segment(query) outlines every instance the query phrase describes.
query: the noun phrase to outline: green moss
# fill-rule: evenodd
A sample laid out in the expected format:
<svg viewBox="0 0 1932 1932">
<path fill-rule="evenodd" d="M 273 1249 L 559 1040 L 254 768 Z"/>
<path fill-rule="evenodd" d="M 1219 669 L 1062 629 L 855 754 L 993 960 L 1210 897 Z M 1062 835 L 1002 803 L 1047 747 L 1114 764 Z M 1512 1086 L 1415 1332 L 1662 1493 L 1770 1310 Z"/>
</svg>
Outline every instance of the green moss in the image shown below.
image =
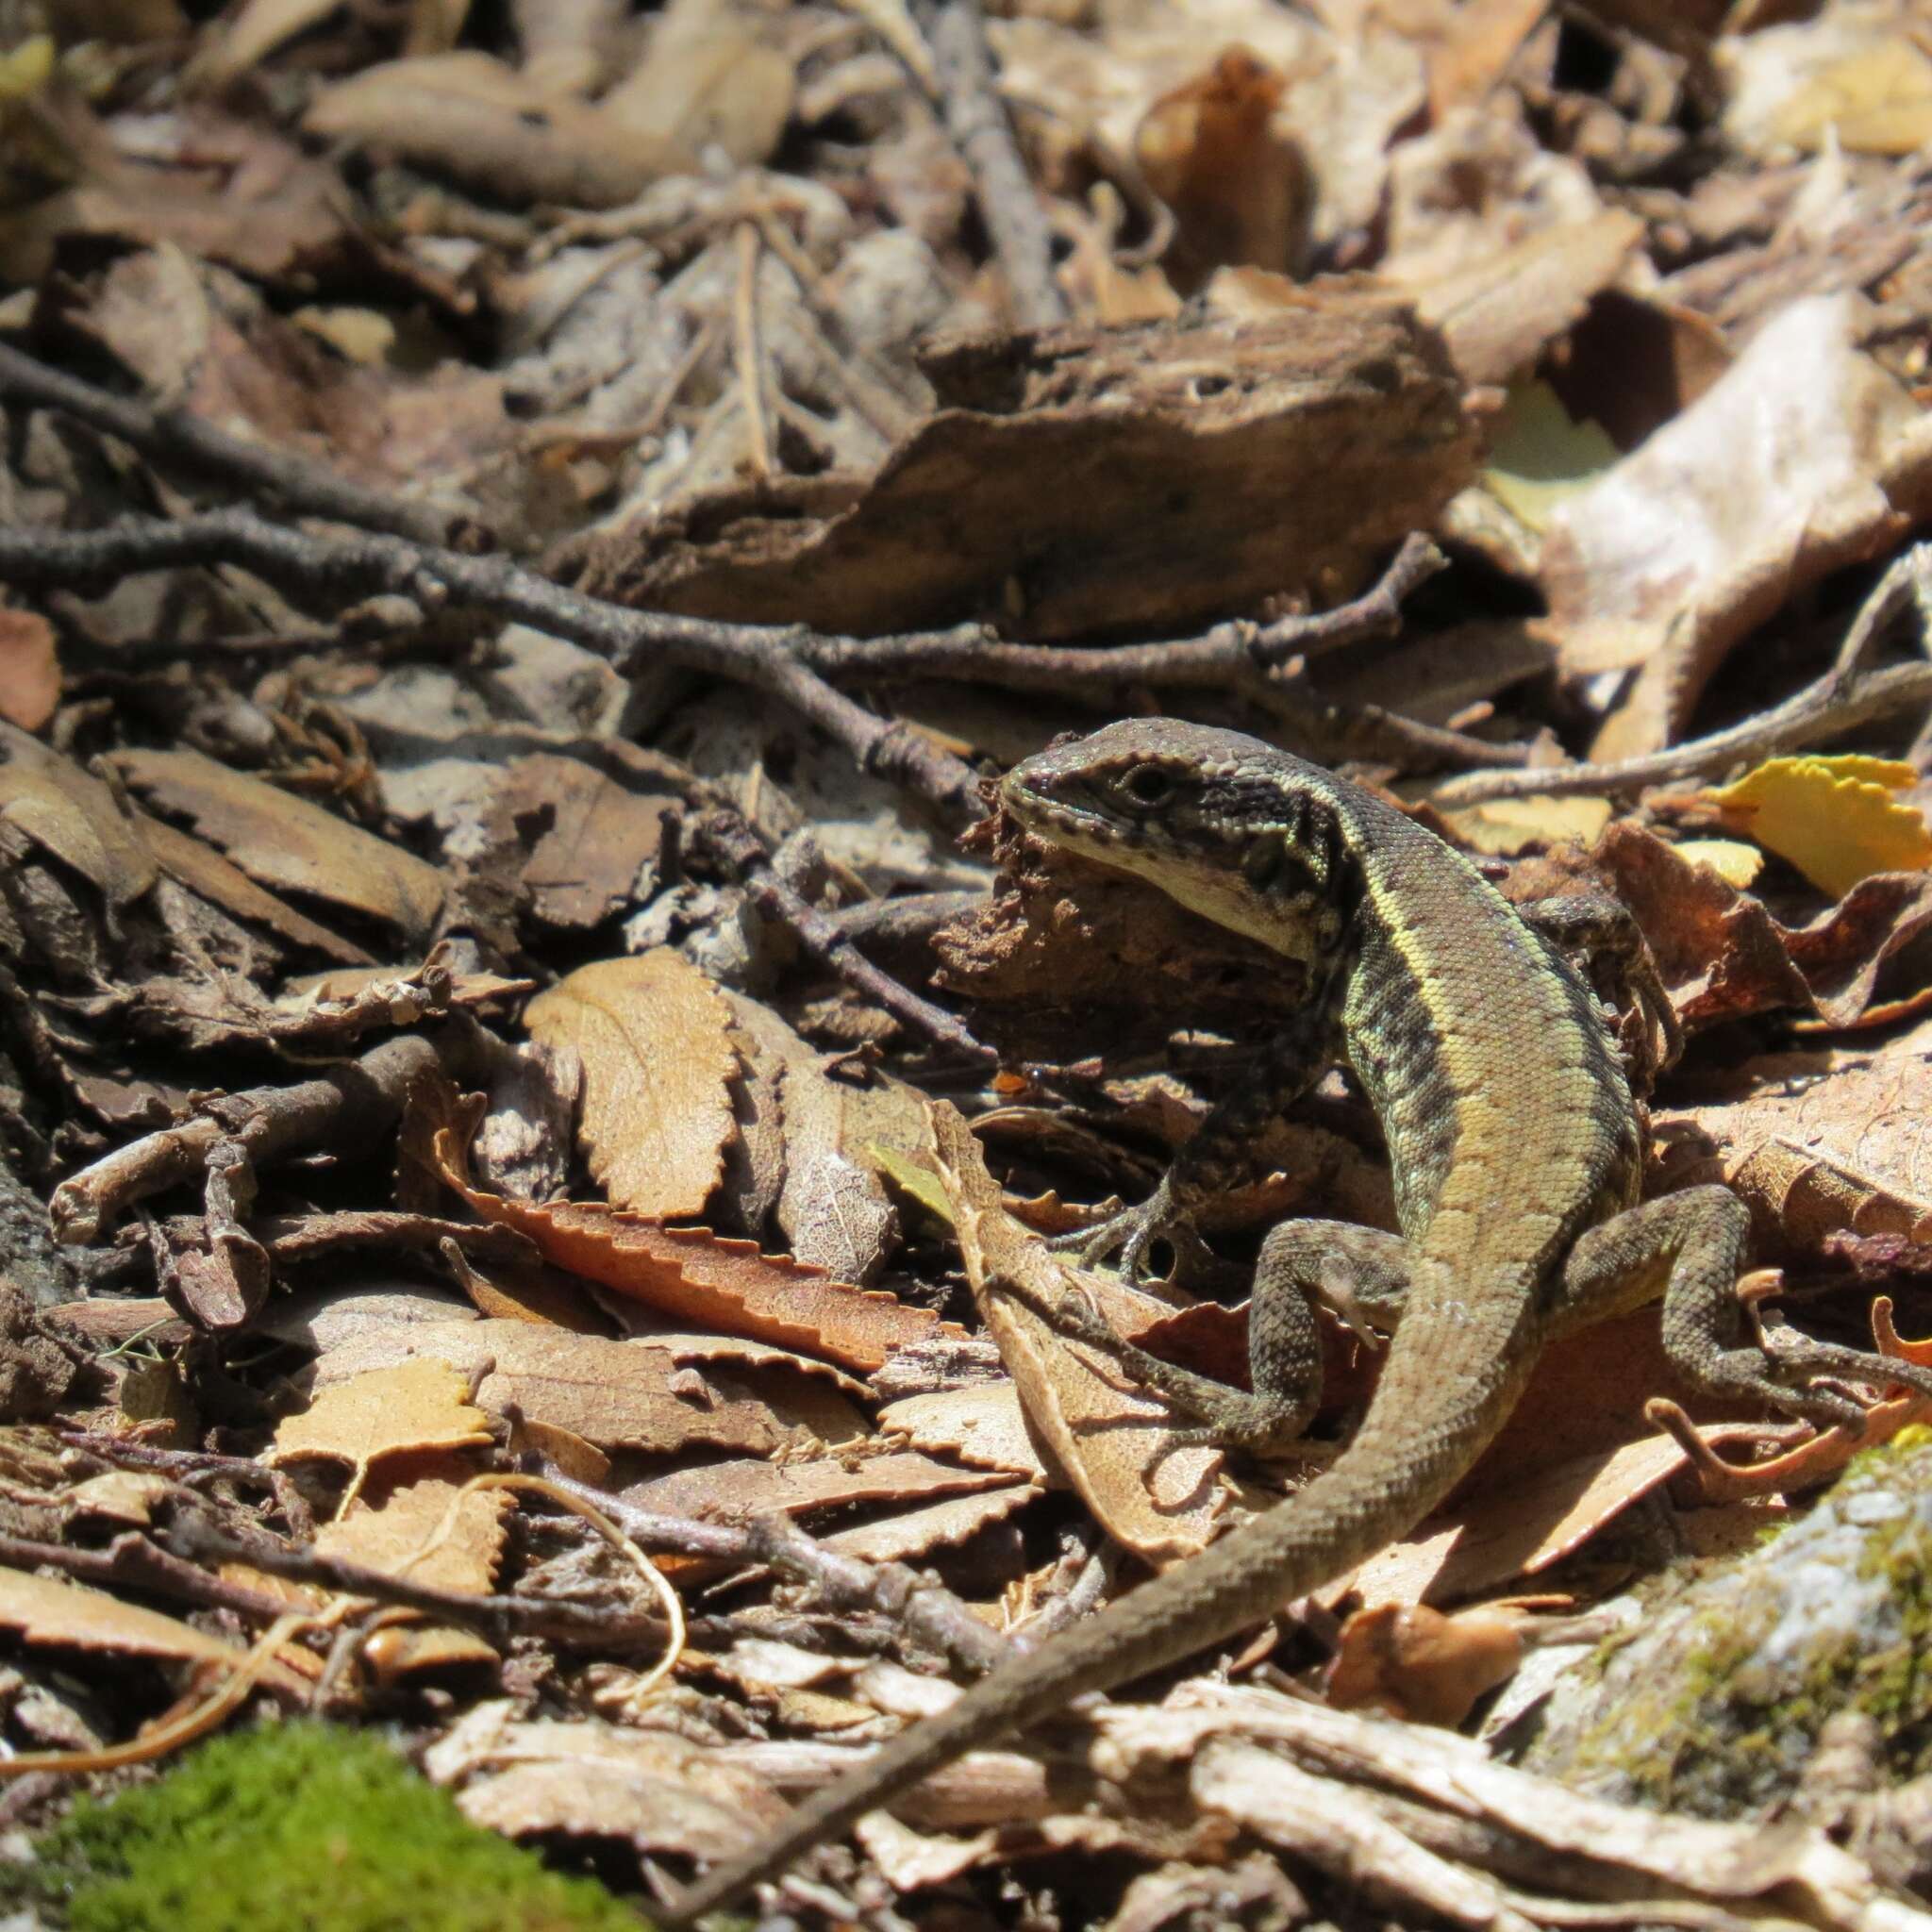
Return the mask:
<svg viewBox="0 0 1932 1932">
<path fill-rule="evenodd" d="M 223 1738 L 195 1751 L 158 1779 L 104 1803 L 84 1800 L 40 1841 L 31 1880 L 40 1903 L 77 1932 L 637 1932 L 642 1922 L 592 1881 L 549 1873 L 535 1856 L 467 1823 L 448 1795 L 426 1783 L 372 1736 L 307 1723 L 291 1723 Z"/>
</svg>

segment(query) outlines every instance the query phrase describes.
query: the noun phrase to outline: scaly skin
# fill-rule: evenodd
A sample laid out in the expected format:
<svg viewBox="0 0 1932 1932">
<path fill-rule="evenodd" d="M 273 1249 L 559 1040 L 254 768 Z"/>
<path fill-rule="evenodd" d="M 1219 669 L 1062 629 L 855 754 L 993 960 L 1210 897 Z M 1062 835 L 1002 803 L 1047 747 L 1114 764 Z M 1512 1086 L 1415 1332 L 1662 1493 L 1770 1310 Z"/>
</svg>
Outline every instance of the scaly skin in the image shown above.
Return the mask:
<svg viewBox="0 0 1932 1932">
<path fill-rule="evenodd" d="M 1686 1369 L 1707 1384 L 1835 1421 L 1852 1405 L 1808 1384 L 1813 1371 L 1874 1366 L 1843 1351 L 1782 1365 L 1745 1344 L 1733 1290 L 1744 1226 L 1742 1208 L 1721 1188 L 1698 1189 L 1634 1211 L 1641 1143 L 1638 1114 L 1596 1003 L 1573 971 L 1457 853 L 1388 805 L 1343 780 L 1244 736 L 1160 719 L 1121 724 L 1027 759 L 1005 780 L 1006 808 L 1041 836 L 1149 879 L 1184 905 L 1309 964 L 1325 991 L 1305 1041 L 1214 1114 L 1153 1201 L 1102 1234 L 1136 1272 L 1151 1235 L 1186 1231 L 1192 1208 L 1227 1176 L 1233 1150 L 1308 1083 L 1335 1035 L 1383 1124 L 1407 1254 L 1379 1236 L 1363 1306 L 1395 1332 L 1365 1418 L 1345 1452 L 1303 1491 L 1039 1649 L 1001 1666 L 942 1712 L 911 1726 L 793 1813 L 775 1832 L 688 1889 L 665 1918 L 678 1924 L 724 1904 L 960 1755 L 1236 1635 L 1346 1572 L 1409 1529 L 1445 1497 L 1503 1425 L 1550 1333 L 1666 1292 L 1665 1339 Z M 1233 1434 L 1249 1441 L 1313 1406 L 1307 1348 L 1292 1341 L 1312 1253 L 1349 1265 L 1362 1232 L 1304 1221 L 1278 1230 L 1264 1252 L 1250 1322 L 1258 1395 L 1227 1401 Z"/>
</svg>

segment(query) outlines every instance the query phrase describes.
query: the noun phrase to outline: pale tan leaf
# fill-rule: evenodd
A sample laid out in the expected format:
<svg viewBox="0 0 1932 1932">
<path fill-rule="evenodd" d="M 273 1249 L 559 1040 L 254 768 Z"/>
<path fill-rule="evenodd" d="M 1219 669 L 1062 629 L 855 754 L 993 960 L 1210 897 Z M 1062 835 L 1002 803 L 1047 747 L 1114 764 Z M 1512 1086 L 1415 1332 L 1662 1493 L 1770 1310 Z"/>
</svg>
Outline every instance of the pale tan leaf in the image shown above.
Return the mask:
<svg viewBox="0 0 1932 1932">
<path fill-rule="evenodd" d="M 506 1537 L 505 1519 L 514 1499 L 502 1488 L 477 1489 L 465 1493 L 451 1521 L 451 1509 L 462 1489 L 461 1478 L 415 1476 L 390 1489 L 373 1483 L 342 1517 L 317 1530 L 316 1552 L 447 1591 L 484 1595 L 492 1589 Z"/>
<path fill-rule="evenodd" d="M 832 1532 L 821 1539 L 825 1548 L 873 1563 L 912 1560 L 965 1544 L 982 1529 L 1009 1517 L 1039 1492 L 1033 1484 L 1014 1483 L 974 1495 L 957 1496 L 896 1512 L 876 1522 Z"/>
<path fill-rule="evenodd" d="M 956 1456 L 979 1467 L 1022 1474 L 1042 1483 L 1058 1475 L 1043 1459 L 1029 1427 L 1020 1391 L 1014 1380 L 1003 1379 L 910 1395 L 885 1407 L 878 1416 L 881 1432 L 904 1436 L 913 1446 L 927 1452 Z"/>
<path fill-rule="evenodd" d="M 458 1803 L 473 1822 L 511 1836 L 556 1833 L 627 1840 L 640 1853 L 686 1855 L 711 1861 L 732 1855 L 785 1815 L 785 1803 L 757 1773 L 729 1761 L 716 1747 L 688 1742 L 665 1729 L 640 1730 L 590 1720 L 514 1722 L 512 1704 L 504 1702 L 477 1707 L 451 1728 L 425 1755 L 425 1769 L 437 1783 L 458 1788 Z"/>
<path fill-rule="evenodd" d="M 448 1362 L 425 1356 L 389 1367 L 372 1369 L 323 1389 L 307 1411 L 285 1419 L 276 1431 L 274 1457 L 278 1461 L 315 1458 L 340 1460 L 362 1473 L 385 1455 L 487 1445 L 491 1440 L 484 1412 L 466 1400 L 468 1382 Z"/>
<path fill-rule="evenodd" d="M 594 1174 L 616 1208 L 656 1217 L 686 1218 L 700 1214 L 723 1170 L 724 1149 L 734 1132 L 730 1086 L 740 1064 L 730 1040 L 733 1010 L 711 980 L 673 949 L 659 948 L 641 956 L 601 962 L 576 971 L 528 1005 L 525 1024 L 532 1039 L 554 1050 L 569 1050 L 582 1062 L 583 1081 L 579 1138 Z"/>
<path fill-rule="evenodd" d="M 826 1508 L 923 1500 L 930 1497 L 977 1493 L 1014 1487 L 1011 1474 L 1005 1471 L 963 1469 L 914 1452 L 898 1451 L 842 1461 L 824 1458 L 775 1465 L 761 1461 L 740 1460 L 680 1471 L 630 1487 L 624 1491 L 626 1502 L 653 1511 L 730 1521 L 771 1509 L 794 1516 Z"/>
</svg>

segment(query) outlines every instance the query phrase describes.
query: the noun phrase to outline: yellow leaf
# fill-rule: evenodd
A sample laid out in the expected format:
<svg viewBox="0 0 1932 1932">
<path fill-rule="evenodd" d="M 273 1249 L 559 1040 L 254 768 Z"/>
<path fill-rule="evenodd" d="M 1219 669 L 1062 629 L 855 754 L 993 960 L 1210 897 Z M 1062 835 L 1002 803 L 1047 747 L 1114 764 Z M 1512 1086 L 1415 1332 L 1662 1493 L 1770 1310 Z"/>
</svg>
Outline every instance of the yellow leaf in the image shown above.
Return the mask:
<svg viewBox="0 0 1932 1932">
<path fill-rule="evenodd" d="M 1932 833 L 1920 810 L 1891 795 L 1918 779 L 1918 773 L 1907 763 L 1853 755 L 1774 758 L 1729 786 L 1703 794 L 1721 810 L 1727 826 L 1792 862 L 1809 880 L 1836 897 L 1876 872 L 1923 870 L 1932 865 Z"/>
<path fill-rule="evenodd" d="M 1712 838 L 1685 840 L 1676 842 L 1674 848 L 1679 857 L 1693 864 L 1701 862 L 1709 866 L 1729 884 L 1741 891 L 1750 888 L 1763 868 L 1764 853 L 1754 845 L 1735 841 Z"/>
</svg>

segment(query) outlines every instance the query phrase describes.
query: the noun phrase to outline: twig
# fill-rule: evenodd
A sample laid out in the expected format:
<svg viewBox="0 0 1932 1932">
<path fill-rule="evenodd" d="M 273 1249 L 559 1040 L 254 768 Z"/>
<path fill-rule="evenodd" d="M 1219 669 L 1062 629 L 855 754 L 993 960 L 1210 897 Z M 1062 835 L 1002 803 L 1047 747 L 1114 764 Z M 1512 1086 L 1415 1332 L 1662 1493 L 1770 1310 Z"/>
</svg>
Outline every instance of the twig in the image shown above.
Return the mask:
<svg viewBox="0 0 1932 1932">
<path fill-rule="evenodd" d="M 651 1550 L 718 1558 L 731 1563 L 767 1566 L 811 1586 L 824 1604 L 834 1609 L 869 1611 L 888 1617 L 915 1645 L 972 1673 L 984 1674 L 1009 1653 L 1005 1641 L 944 1587 L 898 1562 L 867 1563 L 828 1551 L 782 1516 L 771 1511 L 741 1526 L 703 1523 L 640 1509 L 616 1495 L 551 1473 L 559 1486 L 596 1505 L 640 1544 Z"/>
<path fill-rule="evenodd" d="M 0 1563 L 25 1572 L 44 1565 L 104 1588 L 134 1589 L 248 1618 L 272 1621 L 289 1607 L 284 1600 L 225 1579 L 155 1545 L 137 1532 L 129 1531 L 114 1538 L 105 1549 L 85 1549 L 67 1543 L 50 1543 L 0 1533 Z"/>
<path fill-rule="evenodd" d="M 981 1064 L 994 1064 L 996 1052 L 978 1041 L 957 1017 L 918 995 L 868 960 L 832 919 L 813 907 L 774 873 L 761 841 L 736 810 L 714 809 L 702 815 L 693 828 L 696 838 L 729 867 L 759 909 L 791 930 L 814 958 L 918 1033 Z"/>
<path fill-rule="evenodd" d="M 734 304 L 734 338 L 738 382 L 746 421 L 753 472 L 762 480 L 773 475 L 774 458 L 763 397 L 764 373 L 758 314 L 758 287 L 761 237 L 755 222 L 740 222 L 736 231 L 738 269 Z"/>
<path fill-rule="evenodd" d="M 231 1137 L 257 1165 L 299 1147 L 321 1144 L 367 1148 L 376 1142 L 399 1115 L 409 1084 L 441 1065 L 435 1043 L 416 1035 L 382 1041 L 358 1059 L 332 1068 L 314 1080 L 204 1099 L 199 1115 L 122 1146 L 59 1185 L 50 1204 L 50 1217 L 62 1241 L 91 1243 L 113 1219 L 134 1203 L 167 1189 L 202 1180 L 214 1149 Z"/>
<path fill-rule="evenodd" d="M 998 90 L 977 0 L 941 0 L 929 36 L 941 91 L 944 118 L 950 135 L 971 173 L 987 235 L 1007 279 L 1014 322 L 1022 328 L 1040 328 L 1067 321 L 1068 310 L 1052 274 L 1050 224 L 1020 155 Z"/>
<path fill-rule="evenodd" d="M 92 533 L 0 530 L 0 575 L 15 588 L 105 586 L 140 572 L 226 562 L 243 565 L 286 591 L 346 602 L 382 593 L 406 595 L 428 610 L 457 604 L 521 623 L 598 652 L 626 677 L 652 662 L 696 668 L 767 691 L 844 746 L 860 768 L 924 796 L 953 824 L 978 816 L 976 777 L 968 766 L 909 725 L 885 721 L 837 691 L 804 658 L 800 631 L 627 609 L 566 589 L 502 557 L 476 557 L 382 533 L 330 539 L 280 527 L 241 508 L 173 521 L 128 519 Z"/>
<path fill-rule="evenodd" d="M 1861 608 L 1830 670 L 1779 705 L 1723 730 L 1653 754 L 1610 763 L 1472 772 L 1443 783 L 1431 793 L 1431 803 L 1447 809 L 1509 797 L 1583 792 L 1615 792 L 1707 775 L 1742 764 L 1824 743 L 1875 721 L 1904 712 L 1932 708 L 1932 663 L 1912 663 L 1874 670 L 1866 668 L 1889 622 L 1910 607 L 1920 611 L 1922 647 L 1932 625 L 1932 544 L 1920 544 L 1896 560 Z"/>
<path fill-rule="evenodd" d="M 447 543 L 465 526 L 480 529 L 480 520 L 470 509 L 441 508 L 365 488 L 307 459 L 234 437 L 185 408 L 159 408 L 112 394 L 0 342 L 0 396 L 30 407 L 55 408 L 76 417 L 127 443 L 158 463 L 264 495 L 293 509 L 356 526 L 391 531 L 427 543 Z"/>
</svg>

